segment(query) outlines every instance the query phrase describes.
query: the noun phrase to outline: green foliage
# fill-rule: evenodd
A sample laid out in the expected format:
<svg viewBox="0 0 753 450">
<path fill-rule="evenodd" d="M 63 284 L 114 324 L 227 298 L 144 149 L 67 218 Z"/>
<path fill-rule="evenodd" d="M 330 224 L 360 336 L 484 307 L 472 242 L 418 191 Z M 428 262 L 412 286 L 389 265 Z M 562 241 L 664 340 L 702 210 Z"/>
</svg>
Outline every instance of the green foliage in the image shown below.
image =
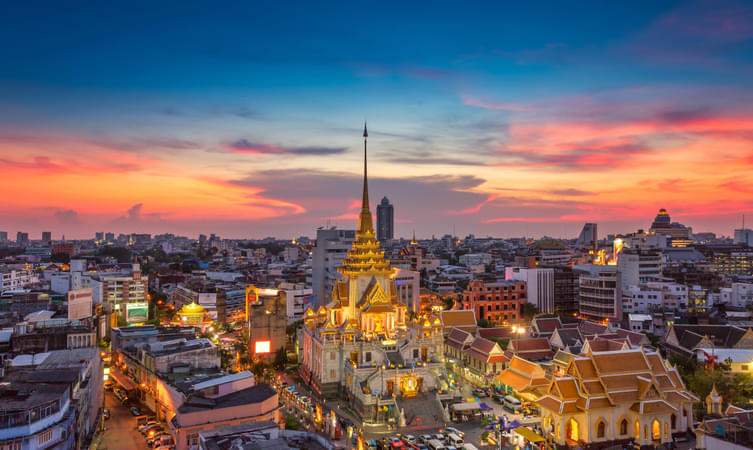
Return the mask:
<svg viewBox="0 0 753 450">
<path fill-rule="evenodd" d="M 301 426 L 298 422 L 295 416 L 287 416 L 285 420 L 285 429 L 292 430 L 300 430 Z"/>
<path fill-rule="evenodd" d="M 481 328 L 489 328 L 493 327 L 493 325 L 488 319 L 482 318 L 481 319 L 477 319 L 477 325 Z"/>
<path fill-rule="evenodd" d="M 455 301 L 453 297 L 447 296 L 441 298 L 445 310 L 450 310 L 454 307 Z"/>
<path fill-rule="evenodd" d="M 97 253 L 97 256 L 102 257 L 111 257 L 115 258 L 119 262 L 130 262 L 132 259 L 132 255 L 131 251 L 127 248 L 121 247 L 107 246 L 103 246 L 105 247 L 100 247 Z"/>
<path fill-rule="evenodd" d="M 276 352 L 274 357 L 273 366 L 277 369 L 284 369 L 288 361 L 287 352 L 284 347 L 280 347 Z"/>
<path fill-rule="evenodd" d="M 263 378 L 265 372 L 273 367 L 269 363 L 263 360 L 258 360 L 260 361 L 254 362 L 251 366 L 251 372 L 255 374 L 259 379 Z"/>
<path fill-rule="evenodd" d="M 56 263 L 63 263 L 67 264 L 70 263 L 70 257 L 71 256 L 66 253 L 53 253 L 51 256 L 51 262 Z"/>
<path fill-rule="evenodd" d="M 125 327 L 129 325 L 129 323 L 123 318 L 119 316 L 118 315 L 117 322 L 118 327 Z"/>
<path fill-rule="evenodd" d="M 498 344 L 502 350 L 505 350 L 507 346 L 509 343 L 509 339 L 505 338 L 500 338 L 488 337 L 487 339 L 494 342 Z"/>
<path fill-rule="evenodd" d="M 715 385 L 717 391 L 723 399 L 723 407 L 729 404 L 741 406 L 747 404 L 753 396 L 753 378 L 750 374 L 737 373 L 733 375 L 730 371 L 730 364 L 725 362 L 719 364 L 716 368 L 707 370 L 704 366 L 695 360 L 675 355 L 670 355 L 669 362 L 676 365 L 687 388 L 697 395 L 703 401 Z"/>
<path fill-rule="evenodd" d="M 486 430 L 482 432 L 481 437 L 481 441 L 484 442 L 488 439 L 489 433 L 489 432 L 490 431 Z"/>
<path fill-rule="evenodd" d="M 539 309 L 534 305 L 527 302 L 522 304 L 521 309 L 521 317 L 527 320 L 531 320 L 535 316 L 540 313 Z"/>
<path fill-rule="evenodd" d="M 299 320 L 297 321 L 296 321 L 291 324 L 287 325 L 286 329 L 286 333 L 289 340 L 292 341 L 295 337 L 296 332 L 299 327 L 303 324 L 303 320 Z"/>
</svg>

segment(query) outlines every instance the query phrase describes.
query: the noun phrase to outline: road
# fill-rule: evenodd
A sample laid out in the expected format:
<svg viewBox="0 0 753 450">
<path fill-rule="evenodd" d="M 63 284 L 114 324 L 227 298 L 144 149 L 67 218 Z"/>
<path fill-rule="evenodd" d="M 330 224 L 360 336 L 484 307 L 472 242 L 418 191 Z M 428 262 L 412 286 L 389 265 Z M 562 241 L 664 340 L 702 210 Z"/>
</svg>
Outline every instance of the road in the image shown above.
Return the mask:
<svg viewBox="0 0 753 450">
<path fill-rule="evenodd" d="M 106 392 L 105 399 L 106 407 L 110 410 L 111 418 L 105 421 L 105 430 L 104 434 L 97 444 L 96 448 L 100 450 L 145 450 L 149 449 L 143 436 L 135 429 L 136 421 L 129 411 L 127 406 L 123 406 L 113 395 L 112 392 Z"/>
</svg>

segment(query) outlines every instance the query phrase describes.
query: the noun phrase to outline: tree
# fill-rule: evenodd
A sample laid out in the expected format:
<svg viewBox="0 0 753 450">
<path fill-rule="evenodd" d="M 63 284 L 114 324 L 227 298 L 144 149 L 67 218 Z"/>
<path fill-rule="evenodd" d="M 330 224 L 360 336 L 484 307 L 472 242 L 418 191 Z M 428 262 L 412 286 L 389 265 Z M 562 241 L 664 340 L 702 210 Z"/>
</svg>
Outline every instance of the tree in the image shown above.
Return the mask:
<svg viewBox="0 0 753 450">
<path fill-rule="evenodd" d="M 285 422 L 285 429 L 292 430 L 300 430 L 301 426 L 298 422 L 295 416 L 290 415 L 286 417 Z"/>
<path fill-rule="evenodd" d="M 277 351 L 273 362 L 273 366 L 277 369 L 284 369 L 288 362 L 287 353 L 286 349 L 284 347 L 280 347 Z"/>
<path fill-rule="evenodd" d="M 297 330 L 303 323 L 303 320 L 298 320 L 286 326 L 286 333 L 289 342 L 293 342 L 295 338 Z"/>
<path fill-rule="evenodd" d="M 122 247 L 104 246 L 99 249 L 96 256 L 103 257 L 114 257 L 117 261 L 122 263 L 131 261 L 132 255 L 131 251 L 127 248 Z"/>
<path fill-rule="evenodd" d="M 66 253 L 62 253 L 58 252 L 59 253 L 53 253 L 51 256 L 51 262 L 56 263 L 63 263 L 67 264 L 70 263 L 70 255 Z"/>
<path fill-rule="evenodd" d="M 540 313 L 539 309 L 533 304 L 526 302 L 521 305 L 521 317 L 526 320 L 530 320 L 538 314 Z"/>
<path fill-rule="evenodd" d="M 493 325 L 489 320 L 484 318 L 481 318 L 477 320 L 477 325 L 481 328 L 489 328 L 493 327 Z"/>
<path fill-rule="evenodd" d="M 455 301 L 453 297 L 449 296 L 446 296 L 441 298 L 442 303 L 443 302 L 445 311 L 446 310 L 450 310 L 454 307 Z"/>
</svg>

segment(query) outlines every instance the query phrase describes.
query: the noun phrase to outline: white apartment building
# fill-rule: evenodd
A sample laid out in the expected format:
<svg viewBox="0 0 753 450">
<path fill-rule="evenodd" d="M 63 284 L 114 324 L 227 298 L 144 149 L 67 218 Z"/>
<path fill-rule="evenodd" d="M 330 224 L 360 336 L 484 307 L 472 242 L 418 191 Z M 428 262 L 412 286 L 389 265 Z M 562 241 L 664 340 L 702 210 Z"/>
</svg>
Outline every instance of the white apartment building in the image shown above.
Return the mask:
<svg viewBox="0 0 753 450">
<path fill-rule="evenodd" d="M 639 286 L 629 286 L 622 289 L 622 307 L 623 313 L 628 313 L 645 314 L 654 311 L 660 310 L 663 306 L 663 291 L 659 289 L 655 289 Z"/>
<path fill-rule="evenodd" d="M 622 291 L 621 273 L 615 266 L 595 265 L 581 265 L 573 267 L 574 272 L 579 274 L 579 314 L 591 320 L 600 321 L 607 319 L 611 321 L 622 319 Z"/>
<path fill-rule="evenodd" d="M 507 267 L 505 270 L 505 276 L 506 280 L 524 281 L 527 287 L 528 303 L 534 304 L 543 313 L 554 313 L 554 268 L 537 268 Z"/>
<path fill-rule="evenodd" d="M 479 265 L 486 265 L 491 264 L 492 260 L 492 256 L 487 253 L 471 253 L 459 256 L 459 264 L 466 266 Z"/>
<path fill-rule="evenodd" d="M 312 289 L 291 289 L 281 288 L 279 292 L 285 302 L 287 319 L 288 323 L 291 323 L 303 319 L 303 313 L 309 306 L 313 306 L 314 301 Z"/>
<path fill-rule="evenodd" d="M 733 306 L 744 307 L 753 303 L 753 283 L 732 283 L 731 287 L 725 288 L 721 288 L 719 302 Z"/>
<path fill-rule="evenodd" d="M 0 268 L 0 274 L 2 277 L 2 283 L 0 286 L 0 291 L 4 292 L 9 290 L 22 289 L 27 285 L 39 282 L 39 277 L 38 273 L 31 269 Z"/>
</svg>

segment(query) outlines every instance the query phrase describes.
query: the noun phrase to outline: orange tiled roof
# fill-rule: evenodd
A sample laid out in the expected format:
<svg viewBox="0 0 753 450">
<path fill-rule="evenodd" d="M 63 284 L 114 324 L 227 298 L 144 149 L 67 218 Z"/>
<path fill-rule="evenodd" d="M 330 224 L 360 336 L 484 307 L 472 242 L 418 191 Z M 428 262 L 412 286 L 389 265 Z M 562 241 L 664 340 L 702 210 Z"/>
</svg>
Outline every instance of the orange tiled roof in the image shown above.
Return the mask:
<svg viewBox="0 0 753 450">
<path fill-rule="evenodd" d="M 560 401 L 554 398 L 549 396 L 545 396 L 537 400 L 536 404 L 542 408 L 558 413 L 560 413 L 561 405 L 562 405 Z"/>
<path fill-rule="evenodd" d="M 651 369 L 648 365 L 641 350 L 634 350 L 632 351 L 621 351 L 601 353 L 594 353 L 591 358 L 600 375 L 611 373 L 638 372 L 639 371 L 651 372 Z"/>
<path fill-rule="evenodd" d="M 531 385 L 531 379 L 524 376 L 508 368 L 502 371 L 498 377 L 499 382 L 511 387 L 517 391 L 521 391 Z"/>
<path fill-rule="evenodd" d="M 452 310 L 450 311 L 441 311 L 440 313 L 442 322 L 445 327 L 462 326 L 477 326 L 476 319 L 473 310 Z"/>
</svg>

